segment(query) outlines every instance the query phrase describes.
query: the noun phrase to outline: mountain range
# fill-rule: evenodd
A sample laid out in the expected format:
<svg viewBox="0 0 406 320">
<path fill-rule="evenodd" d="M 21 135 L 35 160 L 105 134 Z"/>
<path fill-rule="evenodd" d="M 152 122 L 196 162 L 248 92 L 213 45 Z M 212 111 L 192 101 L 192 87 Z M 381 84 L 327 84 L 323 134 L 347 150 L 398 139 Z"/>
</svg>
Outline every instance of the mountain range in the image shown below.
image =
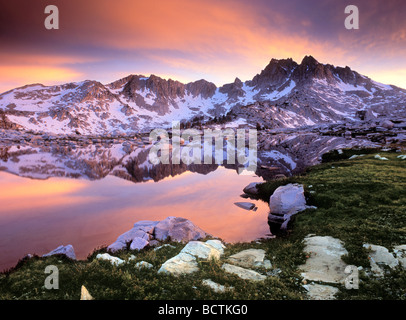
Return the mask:
<svg viewBox="0 0 406 320">
<path fill-rule="evenodd" d="M 46 87 L 41 84 L 31 84 L 8 91 L 0 95 L 0 128 L 20 128 L 42 133 L 95 135 L 118 134 L 130 134 L 136 132 L 145 132 L 158 127 L 170 128 L 172 121 L 177 120 L 185 123 L 197 119 L 202 122 L 210 123 L 223 116 L 228 115 L 227 120 L 232 126 L 259 126 L 271 129 L 276 128 L 297 128 L 334 123 L 341 123 L 383 118 L 390 116 L 392 120 L 404 120 L 406 116 L 406 90 L 392 85 L 381 84 L 346 67 L 336 67 L 332 65 L 319 63 L 313 56 L 305 56 L 300 65 L 291 59 L 272 60 L 265 68 L 251 80 L 243 82 L 237 77 L 234 82 L 218 87 L 214 84 L 203 79 L 185 84 L 171 79 L 167 80 L 154 75 L 131 75 L 108 84 L 90 80 Z"/>
</svg>

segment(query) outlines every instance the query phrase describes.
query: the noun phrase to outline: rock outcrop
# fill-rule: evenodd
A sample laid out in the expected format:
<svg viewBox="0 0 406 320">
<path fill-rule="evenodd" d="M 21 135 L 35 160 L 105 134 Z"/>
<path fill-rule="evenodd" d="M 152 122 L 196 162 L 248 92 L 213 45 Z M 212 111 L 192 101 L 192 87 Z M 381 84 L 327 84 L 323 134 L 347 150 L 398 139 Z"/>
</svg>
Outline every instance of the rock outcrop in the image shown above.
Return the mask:
<svg viewBox="0 0 406 320">
<path fill-rule="evenodd" d="M 205 260 L 215 259 L 219 259 L 224 252 L 224 247 L 219 240 L 209 240 L 205 242 L 195 241 L 189 242 L 181 251 L 178 255 L 175 256 L 163 263 L 157 273 L 162 273 L 171 274 L 176 276 L 193 273 L 199 271 L 197 260 L 197 258 Z"/>
<path fill-rule="evenodd" d="M 336 295 L 339 291 L 339 289 L 335 287 L 329 285 L 325 285 L 317 284 L 313 283 L 315 284 L 309 284 L 303 285 L 307 292 L 307 298 L 310 300 L 334 300 L 336 299 Z"/>
<path fill-rule="evenodd" d="M 342 261 L 341 257 L 348 253 L 340 240 L 326 235 L 325 237 L 308 235 L 304 240 L 305 246 L 304 250 L 308 255 L 305 264 L 298 267 L 302 272 L 305 283 L 303 286 L 307 291 L 308 300 L 335 300 L 335 295 L 339 290 L 330 284 L 337 285 L 343 285 L 347 276 L 345 272 L 347 265 Z M 323 282 L 324 284 L 317 284 L 312 281 Z M 313 282 L 308 284 L 307 285 L 308 280 Z"/>
<path fill-rule="evenodd" d="M 249 211 L 254 209 L 255 208 L 255 204 L 248 202 L 235 202 L 237 203 L 233 203 L 237 206 L 241 208 Z"/>
<path fill-rule="evenodd" d="M 343 284 L 347 275 L 345 273 L 346 264 L 342 261 L 341 256 L 348 254 L 341 240 L 328 236 L 323 237 L 321 236 L 307 236 L 304 240 L 305 247 L 304 251 L 308 253 L 308 257 L 305 264 L 299 267 L 302 271 L 302 275 L 305 280 L 318 281 L 335 284 Z"/>
<path fill-rule="evenodd" d="M 392 253 L 385 247 L 366 243 L 362 247 L 367 251 L 370 264 L 370 268 L 365 268 L 347 265 L 342 259 L 342 256 L 349 254 L 344 247 L 344 243 L 340 240 L 329 236 L 322 236 L 308 235 L 304 240 L 305 247 L 304 250 L 307 255 L 305 264 L 299 266 L 303 280 L 303 286 L 307 292 L 307 298 L 311 300 L 334 300 L 337 293 L 345 286 L 345 290 L 355 289 L 359 289 L 359 271 L 364 270 L 367 277 L 374 277 L 379 281 L 384 277 L 386 271 L 398 268 L 406 269 L 406 245 L 402 245 L 394 246 Z"/>
<path fill-rule="evenodd" d="M 405 260 L 406 256 L 406 246 L 394 246 L 394 253 L 389 252 L 389 250 L 382 246 L 370 244 L 367 243 L 362 246 L 368 251 L 370 264 L 372 273 L 378 277 L 384 277 L 385 272 L 384 268 L 387 267 L 393 269 L 401 265 L 405 270 L 406 268 Z"/>
<path fill-rule="evenodd" d="M 270 225 L 272 232 L 285 231 L 287 230 L 288 223 L 290 222 L 292 216 L 296 214 L 309 208 L 315 208 L 306 205 L 306 199 L 305 199 L 303 186 L 298 184 L 289 184 L 284 186 L 278 187 L 271 196 L 269 201 L 270 213 L 268 216 L 268 221 Z"/>
<path fill-rule="evenodd" d="M 184 242 L 201 239 L 209 235 L 201 229 L 195 225 L 189 220 L 179 217 L 169 217 L 157 223 L 154 229 L 154 238 L 161 241 L 165 241 L 169 238 L 173 241 Z"/>
<path fill-rule="evenodd" d="M 62 245 L 53 250 L 48 253 L 43 255 L 43 257 L 46 257 L 54 255 L 64 255 L 69 258 L 74 260 L 76 259 L 76 255 L 73 246 L 69 244 L 69 245 L 64 246 Z"/>
<path fill-rule="evenodd" d="M 201 239 L 209 235 L 189 220 L 179 217 L 169 217 L 161 221 L 140 221 L 135 223 L 132 229 L 119 236 L 115 242 L 108 246 L 109 251 L 114 252 L 125 249 L 129 243 L 131 250 L 140 250 L 148 246 L 151 241 L 157 242 L 169 240 L 180 242 L 186 242 Z"/>
<path fill-rule="evenodd" d="M 102 254 L 97 254 L 96 259 L 99 259 L 108 261 L 113 265 L 118 266 L 124 264 L 125 262 L 124 260 L 117 257 L 111 256 L 110 254 L 106 253 Z"/>
<path fill-rule="evenodd" d="M 107 249 L 112 252 L 115 252 L 122 249 L 126 248 L 128 242 L 131 244 L 134 241 L 139 242 L 139 239 L 143 239 L 146 241 L 152 240 L 153 236 L 154 227 L 158 224 L 158 221 L 140 221 L 135 223 L 132 229 L 119 236 L 113 244 L 109 245 Z"/>
</svg>

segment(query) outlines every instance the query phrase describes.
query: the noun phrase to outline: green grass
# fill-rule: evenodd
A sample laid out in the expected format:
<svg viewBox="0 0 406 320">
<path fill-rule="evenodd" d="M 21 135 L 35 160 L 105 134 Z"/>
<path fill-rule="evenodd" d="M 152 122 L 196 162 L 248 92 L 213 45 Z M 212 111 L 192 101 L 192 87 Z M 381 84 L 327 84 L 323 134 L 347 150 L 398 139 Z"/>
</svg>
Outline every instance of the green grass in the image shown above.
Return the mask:
<svg viewBox="0 0 406 320">
<path fill-rule="evenodd" d="M 318 210 L 308 210 L 295 216 L 292 227 L 287 236 L 267 241 L 228 245 L 225 252 L 225 257 L 247 248 L 263 248 L 274 269 L 263 283 L 245 281 L 224 272 L 221 268 L 223 261 L 199 261 L 200 272 L 191 275 L 176 277 L 157 273 L 161 264 L 178 253 L 183 248 L 182 244 L 172 243 L 175 248 L 166 247 L 160 250 L 147 249 L 138 253 L 124 250 L 115 255 L 127 260 L 132 253 L 136 259 L 122 266 L 113 266 L 108 262 L 95 259 L 95 255 L 105 249 L 96 250 L 86 260 L 74 261 L 61 257 L 33 258 L 20 262 L 16 268 L 0 275 L 0 299 L 79 299 L 81 286 L 85 285 L 95 299 L 135 299 L 139 300 L 170 299 L 202 299 L 206 300 L 223 299 L 291 299 L 298 300 L 306 298 L 298 266 L 305 262 L 302 240 L 307 234 L 327 235 L 342 239 L 349 254 L 343 258 L 346 263 L 369 268 L 369 262 L 366 250 L 362 248 L 363 242 L 386 246 L 390 251 L 395 245 L 406 244 L 406 161 L 395 157 L 399 154 L 380 152 L 381 156 L 387 157 L 390 161 L 381 161 L 374 158 L 375 153 L 359 150 L 354 152 L 367 155 L 351 160 L 327 156 L 328 162 L 309 168 L 305 174 L 287 179 L 264 183 L 260 187 L 260 195 L 263 200 L 267 201 L 274 190 L 281 185 L 297 182 L 304 185 L 308 203 L 317 206 Z M 406 272 L 399 268 L 388 272 L 384 279 L 369 278 L 362 270 L 360 274 L 360 290 L 347 290 L 340 285 L 339 299 L 406 299 Z M 48 290 L 44 288 L 45 267 L 52 264 L 59 268 L 59 290 Z M 210 279 L 223 285 L 235 288 L 220 295 L 202 284 L 202 279 Z M 148 270 L 136 270 L 135 263 L 143 260 L 153 264 L 155 268 Z M 344 150 L 347 157 L 355 151 Z M 267 270 L 257 270 L 265 274 Z"/>
<path fill-rule="evenodd" d="M 344 243 L 349 254 L 342 259 L 347 263 L 365 268 L 369 267 L 368 255 L 362 244 L 367 243 L 385 246 L 391 251 L 395 245 L 406 244 L 406 161 L 398 159 L 398 153 L 379 152 L 380 155 L 390 160 L 386 161 L 375 159 L 375 153 L 370 150 L 344 150 L 344 154 L 349 157 L 355 154 L 365 154 L 365 156 L 349 160 L 338 156 L 340 160 L 334 159 L 334 152 L 329 156 L 323 157 L 326 162 L 308 169 L 305 175 L 290 178 L 281 183 L 302 183 L 305 187 L 305 192 L 310 204 L 317 206 L 318 210 L 307 210 L 295 217 L 289 240 L 302 239 L 308 234 L 316 234 L 320 236 L 330 236 L 341 239 Z M 339 297 L 343 299 L 406 299 L 406 271 L 399 269 L 389 271 L 385 279 L 372 279 L 361 272 L 361 280 L 360 290 L 342 291 Z M 281 182 L 270 182 L 259 186 L 262 199 L 267 199 Z"/>
<path fill-rule="evenodd" d="M 137 258 L 121 266 L 113 266 L 107 261 L 95 259 L 96 253 L 106 251 L 102 249 L 94 252 L 84 261 L 73 261 L 66 258 L 54 256 L 45 258 L 35 257 L 22 262 L 16 269 L 0 276 L 0 299 L 79 299 L 81 285 L 85 286 L 94 298 L 105 300 L 115 299 L 160 300 L 185 300 L 197 299 L 212 300 L 221 299 L 225 300 L 238 299 L 302 299 L 301 280 L 295 272 L 295 264 L 304 261 L 300 243 L 296 246 L 279 239 L 272 243 L 266 244 L 245 243 L 232 245 L 226 249 L 226 256 L 246 248 L 262 248 L 269 252 L 268 256 L 275 255 L 274 268 L 284 267 L 283 257 L 291 255 L 295 257 L 289 268 L 285 268 L 278 276 L 270 276 L 264 283 L 257 283 L 242 280 L 235 276 L 224 272 L 221 268 L 222 261 L 198 261 L 200 272 L 193 274 L 178 277 L 156 273 L 163 262 L 179 253 L 184 245 L 176 243 L 171 243 L 175 248 L 166 247 L 156 251 L 149 249 L 138 253 L 125 250 L 114 255 L 127 260 L 132 253 Z M 59 270 L 59 290 L 47 290 L 44 286 L 44 281 L 47 276 L 44 272 L 46 265 L 56 265 Z M 202 284 L 202 279 L 210 279 L 220 284 L 234 287 L 234 289 L 221 294 L 215 293 L 209 288 Z M 138 270 L 134 265 L 140 261 L 146 261 L 154 265 L 155 268 Z M 267 270 L 256 269 L 262 273 Z"/>
</svg>

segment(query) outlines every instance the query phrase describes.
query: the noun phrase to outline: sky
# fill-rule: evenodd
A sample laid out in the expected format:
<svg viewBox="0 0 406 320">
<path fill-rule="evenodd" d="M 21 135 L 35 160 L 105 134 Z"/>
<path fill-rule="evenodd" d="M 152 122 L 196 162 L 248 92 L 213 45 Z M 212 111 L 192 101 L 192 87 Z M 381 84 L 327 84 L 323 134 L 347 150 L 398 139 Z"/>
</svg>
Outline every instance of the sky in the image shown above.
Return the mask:
<svg viewBox="0 0 406 320">
<path fill-rule="evenodd" d="M 103 83 L 109 83 L 130 74 L 157 75 L 163 78 L 187 82 L 205 79 L 219 86 L 232 82 L 237 77 L 244 81 L 249 80 L 266 67 L 272 58 L 281 59 L 292 58 L 299 64 L 305 55 L 311 55 L 321 62 L 343 67 L 348 66 L 362 74 L 380 82 L 406 88 L 406 0 L 249 0 L 85 0 L 0 0 L 0 93 L 25 84 L 39 83 L 51 85 L 86 80 L 97 80 Z M 360 30 L 347 30 L 343 24 L 347 16 L 344 11 L 346 6 L 351 4 L 359 7 Z M 56 5 L 59 10 L 59 30 L 47 30 L 43 24 L 47 16 L 44 12 L 47 5 Z"/>
</svg>

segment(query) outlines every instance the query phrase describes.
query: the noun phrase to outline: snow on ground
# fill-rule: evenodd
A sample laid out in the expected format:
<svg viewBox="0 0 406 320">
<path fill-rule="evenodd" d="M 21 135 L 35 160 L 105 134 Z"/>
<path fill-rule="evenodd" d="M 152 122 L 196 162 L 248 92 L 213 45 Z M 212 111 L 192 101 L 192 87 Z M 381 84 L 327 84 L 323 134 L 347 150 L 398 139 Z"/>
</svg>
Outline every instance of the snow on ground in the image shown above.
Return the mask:
<svg viewBox="0 0 406 320">
<path fill-rule="evenodd" d="M 239 119 L 233 121 L 225 124 L 225 128 L 237 128 L 241 125 L 247 125 L 247 120 L 243 118 L 239 118 Z"/>
<path fill-rule="evenodd" d="M 289 80 L 289 85 L 287 86 L 281 91 L 276 90 L 268 94 L 261 95 L 261 97 L 263 100 L 267 100 L 274 101 L 279 99 L 284 96 L 289 94 L 296 86 L 296 84 L 293 80 Z"/>
<path fill-rule="evenodd" d="M 297 165 L 296 162 L 293 161 L 291 157 L 287 156 L 276 150 L 272 150 L 270 151 L 262 151 L 261 154 L 263 157 L 267 157 L 278 161 L 281 160 L 282 160 L 287 164 L 290 166 L 291 170 L 293 170 L 295 169 Z"/>
<path fill-rule="evenodd" d="M 375 81 L 371 80 L 373 84 L 383 90 L 393 90 L 393 89 L 390 85 L 386 85 Z"/>
<path fill-rule="evenodd" d="M 351 84 L 345 83 L 340 79 L 335 86 L 336 87 L 341 91 L 345 92 L 352 91 L 362 91 L 366 92 L 370 94 L 370 90 L 369 92 L 365 87 L 361 86 L 356 86 Z"/>
<path fill-rule="evenodd" d="M 254 96 L 259 93 L 260 90 L 259 89 L 255 90 L 254 88 L 249 86 L 245 83 L 243 83 L 243 85 L 242 89 L 245 93 L 245 97 L 244 98 L 243 97 L 241 102 L 246 105 L 255 103 L 256 101 L 256 99 L 254 99 Z"/>
</svg>

